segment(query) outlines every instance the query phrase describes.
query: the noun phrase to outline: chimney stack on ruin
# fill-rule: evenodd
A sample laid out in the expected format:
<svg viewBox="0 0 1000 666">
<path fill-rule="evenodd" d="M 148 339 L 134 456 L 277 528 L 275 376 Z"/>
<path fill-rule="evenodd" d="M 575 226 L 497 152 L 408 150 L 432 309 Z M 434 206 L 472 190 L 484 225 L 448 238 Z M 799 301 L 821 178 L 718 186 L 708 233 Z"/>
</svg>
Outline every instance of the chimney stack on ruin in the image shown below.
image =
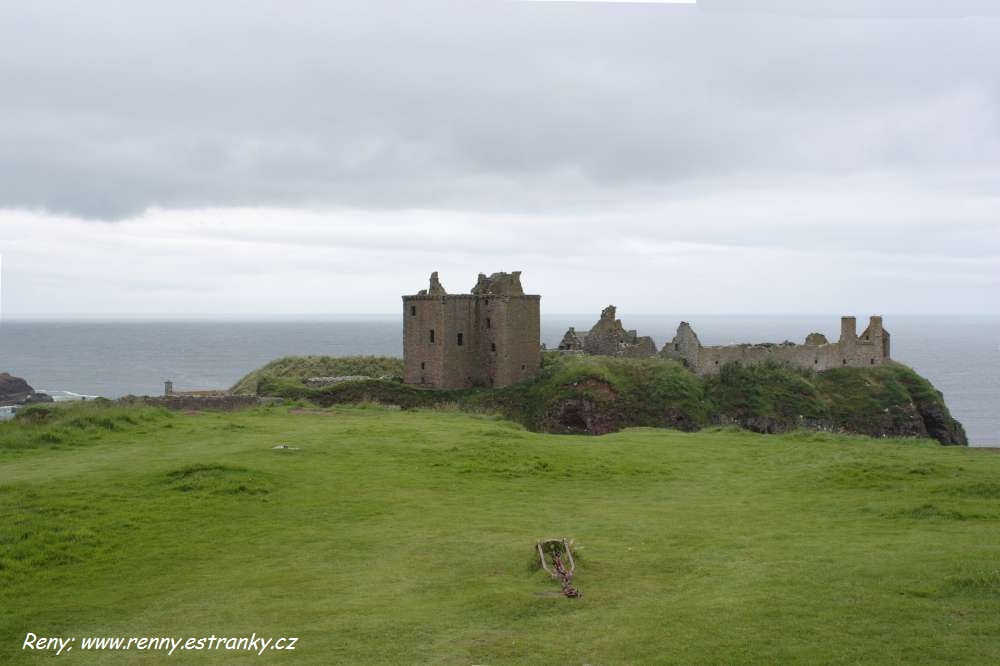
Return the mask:
<svg viewBox="0 0 1000 666">
<path fill-rule="evenodd" d="M 872 338 L 881 337 L 883 333 L 883 322 L 881 316 L 871 316 L 868 331 L 869 334 Z"/>
<path fill-rule="evenodd" d="M 841 318 L 841 333 L 840 342 L 857 341 L 857 330 L 856 317 L 850 316 L 845 316 Z"/>
</svg>

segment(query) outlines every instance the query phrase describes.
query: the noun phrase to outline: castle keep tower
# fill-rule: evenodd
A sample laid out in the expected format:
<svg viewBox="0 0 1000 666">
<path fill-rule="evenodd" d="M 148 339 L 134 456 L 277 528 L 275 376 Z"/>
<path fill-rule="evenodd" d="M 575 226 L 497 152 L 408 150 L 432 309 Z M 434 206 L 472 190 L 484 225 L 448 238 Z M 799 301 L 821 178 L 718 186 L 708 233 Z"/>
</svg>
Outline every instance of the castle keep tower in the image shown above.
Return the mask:
<svg viewBox="0 0 1000 666">
<path fill-rule="evenodd" d="M 429 288 L 412 295 L 403 296 L 404 338 L 404 379 L 405 383 L 434 388 L 501 387 L 534 376 L 540 364 L 540 295 L 525 295 L 520 280 L 520 272 L 480 274 L 470 294 L 448 294 L 440 283 L 437 272 L 431 274 Z"/>
</svg>

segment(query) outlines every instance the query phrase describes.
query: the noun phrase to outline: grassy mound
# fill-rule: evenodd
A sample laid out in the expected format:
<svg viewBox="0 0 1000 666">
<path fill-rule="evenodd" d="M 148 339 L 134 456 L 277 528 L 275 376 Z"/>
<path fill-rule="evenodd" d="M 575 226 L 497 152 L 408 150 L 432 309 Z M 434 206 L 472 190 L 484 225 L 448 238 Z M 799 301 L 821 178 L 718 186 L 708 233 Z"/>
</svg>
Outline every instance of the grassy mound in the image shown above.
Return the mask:
<svg viewBox="0 0 1000 666">
<path fill-rule="evenodd" d="M 783 432 L 799 427 L 841 431 L 874 436 L 909 437 L 930 437 L 946 445 L 966 445 L 967 441 L 963 428 L 951 416 L 942 396 L 929 382 L 907 366 L 894 362 L 870 368 L 836 368 L 819 373 L 777 364 L 748 367 L 727 364 L 717 376 L 706 379 L 707 393 L 721 422 L 732 422 L 759 432 Z"/>
<path fill-rule="evenodd" d="M 547 355 L 547 360 L 540 372 L 531 380 L 493 391 L 489 395 L 477 396 L 475 403 L 482 408 L 492 408 L 533 430 L 549 432 L 603 434 L 631 426 L 674 427 L 683 430 L 695 430 L 709 422 L 709 413 L 702 382 L 676 362 L 656 359 L 637 359 L 591 356 L 565 356 Z"/>
<path fill-rule="evenodd" d="M 531 380 L 500 389 L 429 390 L 403 385 L 396 381 L 359 381 L 317 389 L 308 388 L 295 375 L 280 376 L 258 370 L 257 391 L 263 395 L 309 400 L 324 406 L 369 401 L 411 408 L 450 404 L 471 412 L 496 412 L 537 432 L 602 434 L 636 426 L 667 427 L 690 431 L 711 425 L 733 424 L 756 432 L 777 433 L 803 428 L 845 432 L 880 437 L 930 437 L 944 444 L 967 444 L 963 429 L 951 416 L 940 393 L 908 367 L 895 363 L 869 368 L 839 368 L 820 373 L 775 364 L 747 367 L 727 364 L 718 375 L 701 380 L 671 360 L 546 354 L 540 372 Z"/>
<path fill-rule="evenodd" d="M 533 433 L 494 417 L 457 412 L 340 406 L 331 409 L 266 407 L 237 412 L 172 413 L 91 405 L 0 425 L 0 609 L 0 663 L 35 663 L 40 656 L 20 649 L 26 632 L 78 638 L 69 659 L 82 664 L 136 661 L 254 662 L 258 657 L 226 650 L 166 653 L 85 651 L 79 639 L 90 636 L 257 636 L 298 638 L 293 661 L 304 664 L 474 663 L 479 664 L 988 664 L 1000 662 L 1000 541 L 1000 456 L 983 450 L 808 432 L 765 436 L 723 427 L 692 433 L 643 427 L 594 438 Z M 549 536 L 575 539 L 577 600 L 560 597 L 558 584 L 534 565 L 534 543 Z M 4 445 L 26 432 L 41 436 L 76 427 L 95 436 L 86 447 L 53 446 L 10 449 Z M 605 376 L 613 384 L 648 371 L 630 365 Z"/>
<path fill-rule="evenodd" d="M 370 356 L 335 357 L 326 356 L 281 357 L 251 372 L 238 381 L 230 390 L 237 394 L 254 394 L 259 392 L 259 383 L 263 378 L 296 380 L 300 382 L 313 377 L 346 376 L 359 375 L 377 377 L 403 378 L 403 360 L 395 357 Z"/>
<path fill-rule="evenodd" d="M 0 441 L 0 450 L 10 450 L 48 448 L 60 449 L 87 445 L 100 440 L 105 433 L 129 431 L 144 434 L 162 427 L 171 427 L 172 413 L 165 409 L 154 407 L 133 407 L 115 403 L 104 399 L 98 399 L 93 401 L 62 403 L 44 403 L 21 408 L 12 421 L 4 423 L 3 437 Z"/>
</svg>

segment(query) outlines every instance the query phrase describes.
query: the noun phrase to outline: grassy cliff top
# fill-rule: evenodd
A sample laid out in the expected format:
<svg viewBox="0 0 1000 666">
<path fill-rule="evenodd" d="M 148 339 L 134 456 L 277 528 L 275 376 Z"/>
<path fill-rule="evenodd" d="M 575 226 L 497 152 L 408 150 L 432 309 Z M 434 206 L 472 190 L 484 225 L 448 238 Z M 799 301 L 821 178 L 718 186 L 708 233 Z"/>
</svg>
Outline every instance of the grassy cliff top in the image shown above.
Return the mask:
<svg viewBox="0 0 1000 666">
<path fill-rule="evenodd" d="M 542 369 L 533 379 L 500 389 L 428 390 L 401 385 L 398 381 L 355 382 L 313 390 L 304 386 L 301 379 L 318 374 L 321 367 L 336 367 L 339 374 L 387 374 L 395 359 L 305 357 L 282 359 L 248 375 L 261 394 L 306 399 L 325 405 L 367 400 L 413 408 L 448 403 L 470 411 L 494 411 L 539 432 L 603 434 L 634 426 L 668 427 L 691 431 L 711 425 L 736 425 L 759 432 L 784 432 L 800 428 L 848 432 L 873 436 L 930 437 L 944 444 L 967 444 L 963 429 L 949 414 L 942 395 L 925 379 L 906 366 L 895 362 L 870 368 L 838 368 L 819 373 L 777 364 L 749 367 L 727 364 L 719 375 L 700 379 L 674 361 L 655 358 L 635 359 L 597 356 L 545 354 Z M 363 372 L 366 363 L 378 367 L 380 371 Z"/>
<path fill-rule="evenodd" d="M 375 356 L 356 356 L 344 357 L 322 356 L 290 356 L 277 359 L 249 373 L 238 381 L 230 390 L 235 394 L 256 394 L 258 390 L 258 382 L 263 377 L 288 379 L 302 381 L 314 377 L 345 376 L 365 375 L 375 377 L 403 377 L 403 360 L 397 357 Z"/>
<path fill-rule="evenodd" d="M 645 427 L 594 438 L 533 433 L 498 418 L 452 411 L 402 410 L 374 406 L 270 407 L 231 413 L 187 413 L 86 403 L 32 408 L 0 430 L 0 662 L 33 663 L 39 658 L 19 648 L 26 632 L 56 636 L 240 636 L 297 637 L 295 664 L 477 663 L 482 664 L 874 664 L 901 663 L 987 664 L 1000 662 L 1000 541 L 1000 455 L 923 441 L 879 440 L 804 432 L 767 436 L 722 427 L 693 433 Z M 535 540 L 563 536 L 575 539 L 579 567 L 573 583 L 584 595 L 575 601 L 558 596 L 559 586 L 533 565 Z M 214 664 L 256 660 L 242 652 L 175 653 L 171 659 Z M 87 664 L 129 658 L 129 654 L 83 651 L 78 640 L 69 658 Z M 141 654 L 143 660 L 169 661 L 163 653 Z"/>
</svg>

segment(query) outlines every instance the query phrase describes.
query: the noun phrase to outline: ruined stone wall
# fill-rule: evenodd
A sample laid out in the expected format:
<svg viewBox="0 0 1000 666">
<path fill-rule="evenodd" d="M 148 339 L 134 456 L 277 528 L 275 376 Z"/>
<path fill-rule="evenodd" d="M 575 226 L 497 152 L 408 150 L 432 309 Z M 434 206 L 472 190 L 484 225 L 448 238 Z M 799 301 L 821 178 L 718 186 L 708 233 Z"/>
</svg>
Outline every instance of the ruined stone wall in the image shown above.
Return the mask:
<svg viewBox="0 0 1000 666">
<path fill-rule="evenodd" d="M 820 371 L 838 367 L 868 367 L 882 364 L 890 359 L 889 334 L 883 329 L 881 317 L 872 317 L 868 328 L 860 337 L 856 333 L 856 320 L 852 317 L 844 317 L 842 321 L 841 338 L 835 343 L 827 343 L 824 336 L 811 333 L 804 344 L 785 343 L 777 344 L 749 344 L 703 347 L 688 323 L 682 322 L 673 341 L 665 346 L 660 355 L 679 360 L 700 375 L 716 374 L 726 363 L 737 362 L 743 365 L 757 365 L 769 362 L 777 362 Z"/>
<path fill-rule="evenodd" d="M 615 318 L 616 309 L 613 305 L 607 307 L 603 310 L 599 319 L 584 337 L 583 348 L 586 353 L 597 355 L 616 355 L 619 351 L 621 345 L 625 340 L 626 333 L 620 321 Z"/>
<path fill-rule="evenodd" d="M 434 272 L 428 289 L 403 298 L 404 334 L 404 381 L 409 384 L 439 388 L 500 387 L 532 377 L 540 367 L 540 296 L 523 294 L 519 272 L 480 275 L 470 294 L 447 294 Z M 716 374 L 727 362 L 748 365 L 778 362 L 820 371 L 838 367 L 865 367 L 882 364 L 890 359 L 890 335 L 883 327 L 882 318 L 875 316 L 859 337 L 855 317 L 842 317 L 840 340 L 830 344 L 822 334 L 811 333 L 801 345 L 790 342 L 703 347 L 689 323 L 682 321 L 673 340 L 665 345 L 659 355 L 680 361 L 700 375 Z M 649 336 L 639 336 L 635 330 L 625 330 L 612 305 L 602 311 L 600 319 L 583 338 L 570 328 L 559 347 L 562 352 L 620 356 L 647 357 L 657 354 L 655 342 Z"/>
<path fill-rule="evenodd" d="M 680 360 L 688 367 L 693 369 L 697 367 L 699 353 L 702 348 L 700 341 L 688 322 L 681 322 L 672 342 L 665 344 L 661 351 L 661 355 Z"/>
<path fill-rule="evenodd" d="M 144 404 L 178 411 L 185 410 L 213 410 L 230 411 L 262 405 L 279 403 L 280 399 L 262 397 L 246 395 L 185 395 L 173 394 L 168 396 L 124 396 L 116 401 L 122 404 Z"/>
<path fill-rule="evenodd" d="M 624 329 L 621 320 L 616 319 L 616 307 L 610 304 L 602 312 L 599 320 L 582 339 L 581 345 L 584 352 L 595 355 L 606 355 L 636 357 L 648 357 L 656 354 L 656 345 L 650 336 L 638 336 L 637 331 Z M 559 349 L 573 350 L 572 339 L 577 337 L 575 330 L 571 328 L 564 337 L 564 344 L 560 344 Z"/>
<path fill-rule="evenodd" d="M 568 328 L 557 348 L 560 351 L 583 351 L 583 341 L 573 326 Z"/>
<path fill-rule="evenodd" d="M 651 336 L 634 336 L 633 341 L 629 343 L 621 350 L 620 354 L 627 357 L 642 358 L 656 355 L 657 351 L 655 343 Z"/>
</svg>

